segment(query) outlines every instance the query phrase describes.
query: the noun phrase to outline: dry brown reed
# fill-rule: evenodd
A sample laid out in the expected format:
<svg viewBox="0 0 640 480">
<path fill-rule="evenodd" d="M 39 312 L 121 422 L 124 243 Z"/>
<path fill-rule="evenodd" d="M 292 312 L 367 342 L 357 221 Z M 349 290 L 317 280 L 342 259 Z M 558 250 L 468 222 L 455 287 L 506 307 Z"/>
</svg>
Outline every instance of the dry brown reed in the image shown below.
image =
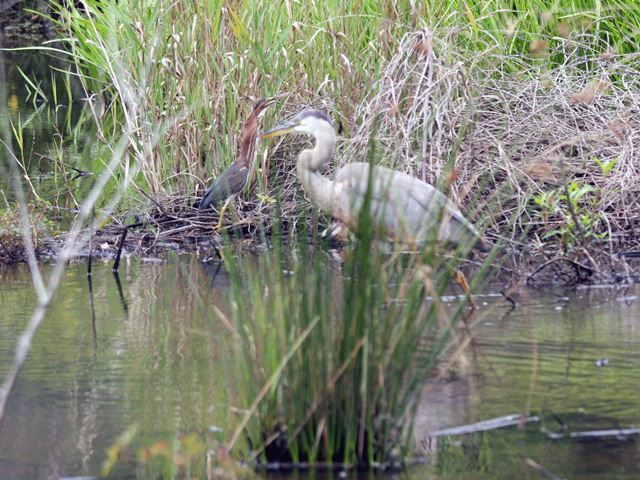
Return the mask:
<svg viewBox="0 0 640 480">
<path fill-rule="evenodd" d="M 449 190 L 449 195 L 478 223 L 485 227 L 489 236 L 507 242 L 514 250 L 528 252 L 513 270 L 526 273 L 533 253 L 537 266 L 556 257 L 568 258 L 570 263 L 577 257 L 595 272 L 626 272 L 628 266 L 614 254 L 623 250 L 638 249 L 640 166 L 640 99 L 638 54 L 601 54 L 607 49 L 596 36 L 582 35 L 567 39 L 548 55 L 563 59 L 562 63 L 543 62 L 523 64 L 518 76 L 507 73 L 495 59 L 488 63 L 477 57 L 471 66 L 451 50 L 453 43 L 445 36 L 435 37 L 425 30 L 406 35 L 398 52 L 385 68 L 370 97 L 357 111 L 358 128 L 337 163 L 344 163 L 360 155 L 372 133 L 375 119 L 379 121 L 378 142 L 381 152 L 380 161 Z M 572 208 L 562 196 L 572 182 L 590 193 Z M 534 197 L 555 191 L 555 205 L 549 205 L 547 212 L 534 201 Z M 559 233 L 563 228 L 578 239 L 573 249 Z M 567 225 L 573 218 L 588 224 L 594 231 L 584 232 L 584 227 Z M 504 64 L 516 59 L 502 58 Z"/>
<path fill-rule="evenodd" d="M 544 222 L 532 215 L 530 204 L 532 195 L 547 192 L 573 180 L 595 188 L 599 198 L 591 206 L 591 215 L 603 214 L 612 238 L 638 225 L 640 214 L 638 195 L 640 184 L 640 71 L 637 55 L 603 55 L 595 37 L 584 35 L 567 41 L 560 46 L 565 61 L 551 69 L 533 66 L 526 73 L 526 79 L 519 79 L 493 71 L 482 74 L 487 80 L 477 104 L 473 132 L 464 139 L 456 165 L 460 169 L 462 180 L 490 171 L 497 182 L 508 182 L 511 186 L 511 208 L 506 208 L 492 220 L 492 230 L 515 239 L 521 231 L 528 231 L 542 239 L 561 219 L 553 216 Z M 616 162 L 608 172 L 601 165 Z"/>
<path fill-rule="evenodd" d="M 467 67 L 460 58 L 455 59 L 450 37 L 436 37 L 427 29 L 405 35 L 398 50 L 381 73 L 380 79 L 373 85 L 372 94 L 357 108 L 355 121 L 358 126 L 346 148 L 343 163 L 352 158 L 361 158 L 372 135 L 377 129 L 377 145 L 381 161 L 393 168 L 407 172 L 435 184 L 446 172 L 446 163 L 460 134 L 459 130 L 470 104 L 471 91 L 465 78 Z"/>
</svg>

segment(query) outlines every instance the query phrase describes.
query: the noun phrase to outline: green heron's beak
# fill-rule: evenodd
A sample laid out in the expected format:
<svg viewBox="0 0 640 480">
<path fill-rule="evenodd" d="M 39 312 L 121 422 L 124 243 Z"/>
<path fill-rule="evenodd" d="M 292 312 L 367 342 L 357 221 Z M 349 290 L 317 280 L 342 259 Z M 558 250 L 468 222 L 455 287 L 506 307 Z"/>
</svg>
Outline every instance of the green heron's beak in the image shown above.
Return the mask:
<svg viewBox="0 0 640 480">
<path fill-rule="evenodd" d="M 262 133 L 260 137 L 264 139 L 287 134 L 293 132 L 295 127 L 298 125 L 298 121 L 289 121 L 278 125 L 275 127 Z"/>
<path fill-rule="evenodd" d="M 264 97 L 263 101 L 264 101 L 266 105 L 270 105 L 281 99 L 286 97 L 289 96 L 289 92 L 282 92 L 284 93 L 277 94 L 273 96 L 269 97 Z"/>
<path fill-rule="evenodd" d="M 269 97 L 264 97 L 257 99 L 252 96 L 247 97 L 254 102 L 254 109 L 260 109 L 261 112 L 267 107 L 275 103 L 279 100 L 288 96 L 289 96 L 289 92 L 285 92 Z"/>
</svg>

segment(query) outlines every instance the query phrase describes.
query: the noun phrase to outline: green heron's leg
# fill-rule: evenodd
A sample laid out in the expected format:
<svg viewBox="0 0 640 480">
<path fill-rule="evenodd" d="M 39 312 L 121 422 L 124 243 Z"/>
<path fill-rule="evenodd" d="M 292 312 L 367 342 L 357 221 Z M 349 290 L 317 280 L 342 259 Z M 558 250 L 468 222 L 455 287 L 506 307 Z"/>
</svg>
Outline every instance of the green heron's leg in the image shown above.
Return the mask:
<svg viewBox="0 0 640 480">
<path fill-rule="evenodd" d="M 215 231 L 220 231 L 220 229 L 221 229 L 225 211 L 231 201 L 231 198 L 228 198 L 225 202 L 219 214 L 219 219 L 218 223 L 215 228 Z"/>
</svg>

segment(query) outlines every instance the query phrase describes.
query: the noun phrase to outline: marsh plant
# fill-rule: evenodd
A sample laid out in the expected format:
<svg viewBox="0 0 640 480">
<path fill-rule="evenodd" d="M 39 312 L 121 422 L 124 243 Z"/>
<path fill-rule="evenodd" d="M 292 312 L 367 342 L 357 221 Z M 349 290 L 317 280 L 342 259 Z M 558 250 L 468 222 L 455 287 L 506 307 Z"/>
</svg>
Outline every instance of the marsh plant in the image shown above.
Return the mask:
<svg viewBox="0 0 640 480">
<path fill-rule="evenodd" d="M 386 255 L 373 238 L 366 199 L 359 220 L 359 238 L 353 247 L 345 250 L 343 261 L 327 261 L 327 250 L 309 245 L 306 230 L 294 246 L 283 247 L 276 233 L 271 254 L 262 256 L 255 262 L 239 262 L 232 258 L 226 259 L 232 281 L 233 321 L 226 321 L 237 337 L 237 367 L 233 375 L 241 416 L 227 446 L 230 451 L 240 450 L 239 458 L 265 462 L 332 464 L 355 467 L 400 466 L 412 457 L 413 421 L 421 392 L 426 380 L 455 337 L 458 323 L 468 310 L 464 301 L 451 311 L 445 310 L 439 299 L 451 282 L 459 261 L 435 245 L 427 246 L 420 255 Z"/>
<path fill-rule="evenodd" d="M 602 213 L 598 211 L 598 200 L 595 196 L 595 187 L 572 180 L 565 188 L 552 189 L 534 196 L 533 201 L 539 209 L 537 213 L 545 223 L 555 225 L 556 228 L 549 230 L 542 239 L 555 238 L 560 238 L 564 251 L 568 251 L 579 245 L 583 245 L 587 239 L 595 238 L 602 239 L 606 234 L 600 231 L 600 226 L 604 219 Z M 551 222 L 552 215 L 555 219 Z"/>
<path fill-rule="evenodd" d="M 640 7 L 619 2 L 560 1 L 552 5 L 530 0 L 505 8 L 501 2 L 409 2 L 401 0 L 363 2 L 233 2 L 210 0 L 200 2 L 84 0 L 51 2 L 52 15 L 95 119 L 98 143 L 109 148 L 124 131 L 131 141 L 125 152 L 136 158 L 139 171 L 124 161 L 113 174 L 114 181 L 133 179 L 137 190 L 127 200 L 154 219 L 156 205 L 188 221 L 205 186 L 235 159 L 238 133 L 255 98 L 285 92 L 291 94 L 267 112 L 263 127 L 309 105 L 323 109 L 341 130 L 335 162 L 338 167 L 363 158 L 374 118 L 380 118 L 380 163 L 414 175 L 441 188 L 464 210 L 488 209 L 481 222 L 493 233 L 512 240 L 527 232 L 544 243 L 565 236 L 568 245 L 599 244 L 604 224 L 612 233 L 621 232 L 638 217 L 633 196 L 638 187 L 637 148 L 638 63 L 636 57 Z M 279 194 L 288 205 L 288 221 L 301 219 L 292 166 L 285 163 L 296 140 L 286 140 L 257 149 L 255 181 L 242 195 L 249 230 L 256 232 L 260 223 L 271 223 L 270 201 Z M 554 189 L 559 176 L 596 189 L 579 203 L 587 216 L 576 222 L 572 214 L 566 234 L 555 232 L 561 214 L 549 214 L 552 224 L 541 221 L 533 196 Z M 606 222 L 598 222 L 596 207 L 607 214 Z M 489 192 L 503 192 L 497 205 Z M 95 174 L 103 170 L 102 162 L 95 162 Z M 35 92 L 39 82 L 33 80 L 29 88 Z M 592 157 L 611 169 L 598 167 Z"/>
<path fill-rule="evenodd" d="M 252 102 L 247 98 L 291 92 L 290 104 L 272 109 L 268 116 L 299 110 L 301 104 L 311 104 L 336 113 L 345 129 L 345 138 L 356 137 L 355 147 L 366 141 L 371 114 L 389 111 L 389 124 L 405 130 L 399 146 L 405 155 L 385 160 L 408 172 L 423 167 L 422 174 L 440 173 L 441 166 L 416 166 L 416 155 L 440 155 L 449 148 L 460 111 L 466 109 L 467 97 L 479 95 L 469 85 L 493 84 L 504 75 L 518 74 L 517 80 L 527 80 L 530 72 L 539 86 L 539 73 L 566 63 L 580 45 L 593 45 L 595 57 L 636 51 L 640 14 L 638 6 L 615 1 L 556 2 L 553 6 L 534 0 L 524 1 L 506 8 L 497 0 L 456 2 L 388 0 L 365 2 L 233 2 L 209 0 L 199 2 L 90 0 L 50 2 L 54 20 L 96 116 L 106 122 L 101 132 L 108 143 L 123 130 L 138 135 L 140 143 L 146 143 L 152 132 L 158 133 L 158 144 L 142 167 L 143 185 L 155 195 L 174 191 L 193 191 L 198 178 L 218 175 L 233 159 L 236 132 Z M 408 34 L 426 29 L 434 33 L 433 39 L 417 42 Z M 487 91 L 487 99 L 493 105 L 500 96 Z M 417 60 L 435 55 L 435 66 Z M 522 85 L 512 89 L 521 100 Z M 590 37 L 577 41 L 573 38 L 585 33 Z M 380 81 L 380 88 L 372 88 L 372 79 Z M 579 79 L 587 78 L 582 64 Z M 399 121 L 405 114 L 411 117 L 409 122 Z M 426 138 L 431 143 L 414 144 Z"/>
</svg>

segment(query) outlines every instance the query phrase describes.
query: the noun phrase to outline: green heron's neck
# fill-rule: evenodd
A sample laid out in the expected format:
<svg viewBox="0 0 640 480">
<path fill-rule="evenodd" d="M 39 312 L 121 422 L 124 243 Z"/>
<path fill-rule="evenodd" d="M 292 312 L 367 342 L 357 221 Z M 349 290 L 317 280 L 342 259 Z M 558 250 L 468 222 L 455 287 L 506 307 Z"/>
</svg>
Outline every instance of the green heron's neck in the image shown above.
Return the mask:
<svg viewBox="0 0 640 480">
<path fill-rule="evenodd" d="M 242 167 L 251 168 L 258 139 L 257 140 L 258 128 L 258 119 L 252 114 L 242 132 L 240 150 L 237 161 Z"/>
</svg>

